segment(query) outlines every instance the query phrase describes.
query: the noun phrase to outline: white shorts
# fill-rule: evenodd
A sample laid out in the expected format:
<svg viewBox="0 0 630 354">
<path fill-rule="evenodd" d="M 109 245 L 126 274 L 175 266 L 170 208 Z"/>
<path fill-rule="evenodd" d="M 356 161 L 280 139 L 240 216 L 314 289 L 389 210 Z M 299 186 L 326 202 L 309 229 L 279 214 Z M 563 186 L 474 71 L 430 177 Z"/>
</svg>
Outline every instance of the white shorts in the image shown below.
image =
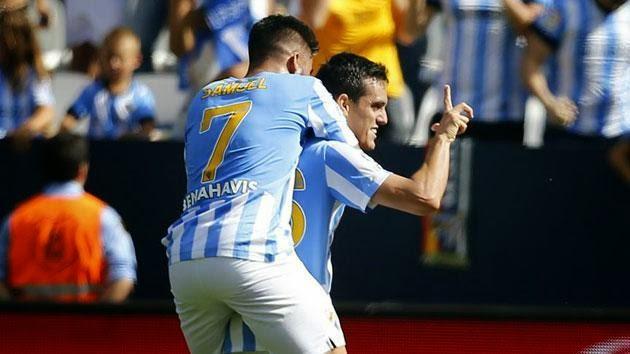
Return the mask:
<svg viewBox="0 0 630 354">
<path fill-rule="evenodd" d="M 204 353 L 221 353 L 228 323 L 234 313 L 238 313 L 252 330 L 261 346 L 276 354 L 324 353 L 345 344 L 338 319 L 329 296 L 306 269 L 294 253 L 286 258 L 270 263 L 257 262 L 230 258 L 216 257 L 187 261 L 174 264 L 169 267 L 171 287 L 182 329 L 189 349 L 193 354 Z"/>
</svg>

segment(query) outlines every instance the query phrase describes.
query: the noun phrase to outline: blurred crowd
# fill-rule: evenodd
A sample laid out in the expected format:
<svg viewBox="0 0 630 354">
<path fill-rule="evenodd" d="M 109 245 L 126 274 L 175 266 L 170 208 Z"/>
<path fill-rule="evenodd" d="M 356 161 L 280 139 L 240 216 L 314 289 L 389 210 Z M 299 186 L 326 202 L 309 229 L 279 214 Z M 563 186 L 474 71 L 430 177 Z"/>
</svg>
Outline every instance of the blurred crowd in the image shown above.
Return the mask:
<svg viewBox="0 0 630 354">
<path fill-rule="evenodd" d="M 232 76 L 241 78 L 247 71 L 247 45 L 249 29 L 255 21 L 271 13 L 288 13 L 301 18 L 316 31 L 321 50 L 315 58 L 313 72 L 332 55 L 343 51 L 354 52 L 387 66 L 389 80 L 387 109 L 389 125 L 381 139 L 400 144 L 425 145 L 431 122 L 439 113 L 442 84 L 451 84 L 454 102 L 468 102 L 475 110 L 475 120 L 468 131 L 474 139 L 508 142 L 533 146 L 591 142 L 609 147 L 611 163 L 630 182 L 630 4 L 624 0 L 305 0 L 31 0 L 0 0 L 0 139 L 9 138 L 18 146 L 28 145 L 29 140 L 55 136 L 61 132 L 81 133 L 92 139 L 141 139 L 149 141 L 183 138 L 187 102 L 209 81 Z M 137 77 L 136 72 L 177 76 L 170 84 L 183 92 L 184 99 L 157 103 L 152 87 Z M 55 97 L 66 92 L 55 92 L 53 82 L 56 76 L 68 72 L 80 73 L 83 85 L 67 106 L 59 107 Z M 177 106 L 173 117 L 162 117 L 158 105 Z"/>
<path fill-rule="evenodd" d="M 630 117 L 623 115 L 630 101 L 630 68 L 628 6 L 624 0 L 529 1 L 513 0 L 472 1 L 408 0 L 174 0 L 170 1 L 118 0 L 105 2 L 92 0 L 1 0 L 0 77 L 0 137 L 13 136 L 19 139 L 53 135 L 58 131 L 81 130 L 91 138 L 114 139 L 136 137 L 151 140 L 182 138 L 187 100 L 209 81 L 230 76 L 241 77 L 246 73 L 248 30 L 255 21 L 271 13 L 289 13 L 299 17 L 316 30 L 321 50 L 315 58 L 314 73 L 329 56 L 342 51 L 355 52 L 388 67 L 389 125 L 383 138 L 401 144 L 423 145 L 427 139 L 429 123 L 439 108 L 436 99 L 443 83 L 452 84 L 455 101 L 467 101 L 480 113 L 472 133 L 473 137 L 523 142 L 530 146 L 541 146 L 545 120 L 549 123 L 545 141 L 579 138 L 611 139 L 628 134 Z M 151 88 L 133 77 L 135 71 L 176 74 L 179 88 L 187 98 L 173 103 L 181 106 L 175 117 L 161 117 Z M 87 84 L 66 107 L 56 107 L 56 93 L 51 82 L 58 73 L 82 72 Z"/>
</svg>

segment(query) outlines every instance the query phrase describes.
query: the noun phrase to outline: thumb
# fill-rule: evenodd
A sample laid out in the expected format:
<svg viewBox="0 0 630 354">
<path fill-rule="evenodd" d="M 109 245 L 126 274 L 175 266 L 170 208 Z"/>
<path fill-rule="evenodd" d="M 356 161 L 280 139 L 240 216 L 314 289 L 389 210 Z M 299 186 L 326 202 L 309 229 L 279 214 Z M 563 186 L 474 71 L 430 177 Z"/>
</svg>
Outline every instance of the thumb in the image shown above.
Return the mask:
<svg viewBox="0 0 630 354">
<path fill-rule="evenodd" d="M 440 123 L 434 123 L 431 127 L 431 131 L 436 132 L 440 126 Z"/>
</svg>

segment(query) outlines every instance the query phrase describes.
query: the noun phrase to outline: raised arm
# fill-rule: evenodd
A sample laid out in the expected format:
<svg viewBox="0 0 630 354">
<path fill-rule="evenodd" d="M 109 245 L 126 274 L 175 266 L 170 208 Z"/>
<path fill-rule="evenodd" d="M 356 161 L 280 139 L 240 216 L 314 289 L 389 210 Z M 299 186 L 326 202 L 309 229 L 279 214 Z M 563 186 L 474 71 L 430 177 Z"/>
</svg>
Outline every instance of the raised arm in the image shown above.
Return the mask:
<svg viewBox="0 0 630 354">
<path fill-rule="evenodd" d="M 310 27 L 314 30 L 321 28 L 325 24 L 329 14 L 328 9 L 331 0 L 301 0 L 301 12 L 299 17 Z"/>
<path fill-rule="evenodd" d="M 533 3 L 525 3 L 520 0 L 503 0 L 503 4 L 506 11 L 506 14 L 515 30 L 521 34 L 525 33 L 528 28 L 542 12 L 544 8 L 541 4 Z"/>
<path fill-rule="evenodd" d="M 171 50 L 176 56 L 180 57 L 193 50 L 195 43 L 195 39 L 194 30 L 205 24 L 202 11 L 196 8 L 194 0 L 170 0 L 169 5 L 169 30 L 170 34 L 169 41 L 169 45 Z"/>
<path fill-rule="evenodd" d="M 424 35 L 428 26 L 438 9 L 432 5 L 428 4 L 426 0 L 409 0 L 409 7 L 406 13 L 405 29 L 406 35 L 412 38 L 416 38 Z"/>
<path fill-rule="evenodd" d="M 569 98 L 563 97 L 556 97 L 549 88 L 548 82 L 543 69 L 544 64 L 547 59 L 552 53 L 552 47 L 536 34 L 531 32 L 527 35 L 528 41 L 528 45 L 525 52 L 522 64 L 522 77 L 525 84 L 529 89 L 544 105 L 550 118 L 556 123 L 563 125 L 567 125 L 571 123 L 575 120 L 577 113 L 577 107 Z"/>
<path fill-rule="evenodd" d="M 435 123 L 431 128 L 435 132 L 435 136 L 428 144 L 425 160 L 420 168 L 409 178 L 393 174 L 387 178 L 373 196 L 371 202 L 402 211 L 417 215 L 425 215 L 438 211 L 445 191 L 449 173 L 450 153 L 450 147 L 456 136 L 466 131 L 468 122 L 474 115 L 472 108 L 465 103 L 461 103 L 454 107 L 451 101 L 450 88 L 447 84 L 444 88 L 444 113 L 439 123 Z"/>
</svg>

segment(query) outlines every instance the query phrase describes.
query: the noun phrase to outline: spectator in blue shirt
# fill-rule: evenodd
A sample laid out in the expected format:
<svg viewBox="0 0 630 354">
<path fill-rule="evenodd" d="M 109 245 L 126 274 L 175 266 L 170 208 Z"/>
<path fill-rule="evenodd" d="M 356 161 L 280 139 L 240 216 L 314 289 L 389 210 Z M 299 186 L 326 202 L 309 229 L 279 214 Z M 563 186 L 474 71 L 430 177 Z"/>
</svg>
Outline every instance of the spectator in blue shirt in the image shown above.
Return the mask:
<svg viewBox="0 0 630 354">
<path fill-rule="evenodd" d="M 134 71 L 141 65 L 140 40 L 130 29 L 123 27 L 118 27 L 108 34 L 103 43 L 100 53 L 102 72 L 101 77 L 85 88 L 69 109 L 61 127 L 61 131 L 72 131 L 76 129 L 78 121 L 84 119 L 89 119 L 88 136 L 92 138 L 103 139 L 117 139 L 122 137 L 135 136 L 153 139 L 156 133 L 155 124 L 155 101 L 150 89 L 133 78 Z"/>
<path fill-rule="evenodd" d="M 50 126 L 54 113 L 54 101 L 52 93 L 50 80 L 43 66 L 39 47 L 31 25 L 24 9 L 12 10 L 0 9 L 0 139 L 10 135 L 19 140 L 26 140 L 44 133 Z"/>
</svg>

